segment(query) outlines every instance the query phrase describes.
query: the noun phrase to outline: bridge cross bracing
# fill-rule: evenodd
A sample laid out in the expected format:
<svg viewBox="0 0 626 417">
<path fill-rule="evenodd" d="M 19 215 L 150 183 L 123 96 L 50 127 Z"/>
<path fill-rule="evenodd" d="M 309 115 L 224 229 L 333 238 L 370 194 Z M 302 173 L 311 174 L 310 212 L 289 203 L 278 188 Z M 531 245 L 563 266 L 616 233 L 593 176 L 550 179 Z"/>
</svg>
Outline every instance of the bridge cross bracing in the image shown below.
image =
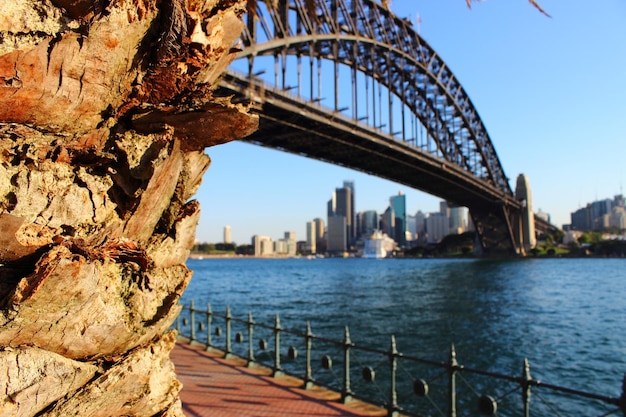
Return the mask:
<svg viewBox="0 0 626 417">
<path fill-rule="evenodd" d="M 521 213 L 525 206 L 513 193 L 489 135 L 468 95 L 450 69 L 429 44 L 422 39 L 407 20 L 398 17 L 378 3 L 368 0 L 250 0 L 246 27 L 241 38 L 242 51 L 221 83 L 225 94 L 235 94 L 237 99 L 251 104 L 251 109 L 260 115 L 260 129 L 245 140 L 258 144 L 344 166 L 407 185 L 469 208 L 483 252 L 524 253 Z"/>
</svg>

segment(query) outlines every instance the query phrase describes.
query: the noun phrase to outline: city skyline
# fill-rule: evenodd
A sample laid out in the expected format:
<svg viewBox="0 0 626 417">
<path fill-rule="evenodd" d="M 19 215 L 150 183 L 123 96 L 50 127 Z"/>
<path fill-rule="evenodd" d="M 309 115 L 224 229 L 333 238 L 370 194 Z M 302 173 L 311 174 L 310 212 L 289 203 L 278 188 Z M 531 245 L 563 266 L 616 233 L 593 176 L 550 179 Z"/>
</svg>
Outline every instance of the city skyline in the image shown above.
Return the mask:
<svg viewBox="0 0 626 417">
<path fill-rule="evenodd" d="M 336 187 L 327 204 L 327 211 L 325 219 L 321 216 L 307 221 L 305 237 L 298 238 L 295 231 L 285 230 L 282 237 L 269 236 L 257 233 L 251 234 L 250 243 L 257 246 L 261 240 L 271 242 L 286 239 L 288 234 L 294 241 L 306 242 L 312 248 L 316 246 L 314 242 L 324 241 L 324 247 L 328 246 L 330 252 L 344 252 L 361 240 L 374 233 L 381 233 L 402 247 L 415 241 L 422 243 L 436 243 L 449 234 L 460 234 L 467 230 L 469 224 L 468 211 L 465 207 L 450 206 L 448 202 L 440 200 L 438 211 L 432 212 L 424 212 L 418 209 L 415 213 L 406 211 L 406 196 L 401 192 L 389 197 L 389 202 L 385 210 L 381 211 L 373 209 L 353 210 L 355 185 L 354 181 L 345 180 L 342 187 Z M 225 225 L 223 229 L 223 242 L 200 242 L 203 243 L 231 243 L 231 225 Z M 427 222 L 435 219 L 436 223 L 445 222 L 445 228 Z M 353 225 L 348 224 L 348 217 L 353 217 Z M 427 230 L 428 239 L 420 235 Z"/>
<path fill-rule="evenodd" d="M 418 12 L 421 20 L 419 32 L 445 61 L 465 88 L 486 126 L 512 188 L 517 174 L 524 173 L 529 177 L 535 209 L 551 214 L 552 223 L 559 227 L 570 222 L 570 213 L 596 199 L 609 198 L 622 192 L 625 139 L 621 121 L 626 111 L 626 103 L 620 98 L 626 89 L 626 80 L 617 69 L 626 66 L 625 26 L 626 3 L 612 0 L 596 7 L 582 1 L 541 3 L 553 18 L 548 18 L 524 1 L 476 3 L 470 11 L 458 0 L 419 3 L 395 0 L 390 7 L 399 16 L 415 20 Z M 401 185 L 336 166 L 240 142 L 234 142 L 207 149 L 213 161 L 197 196 L 203 210 L 196 237 L 202 241 L 220 241 L 224 224 L 231 224 L 234 242 L 245 243 L 253 233 L 279 237 L 285 230 L 295 230 L 299 238 L 304 238 L 306 221 L 323 216 L 329 193 L 348 178 L 356 183 L 356 211 L 372 209 L 382 212 L 390 196 L 402 191 L 407 197 L 407 212 L 412 213 L 419 209 L 427 213 L 437 211 L 439 199 Z"/>
<path fill-rule="evenodd" d="M 300 235 L 293 229 L 286 229 L 280 232 L 276 236 L 253 232 L 250 235 L 249 241 L 235 241 L 231 238 L 232 230 L 230 224 L 222 226 L 222 240 L 212 241 L 204 241 L 197 239 L 197 241 L 204 243 L 234 243 L 239 245 L 253 243 L 255 237 L 259 236 L 264 238 L 266 237 L 272 240 L 279 240 L 284 238 L 286 234 L 290 234 L 296 237 L 295 241 L 306 241 L 309 233 L 309 223 L 313 222 L 318 219 L 322 219 L 323 224 L 328 224 L 328 212 L 327 217 L 321 216 L 306 220 L 304 227 L 305 232 Z M 585 203 L 580 207 L 570 212 L 570 222 L 563 224 L 559 228 L 570 226 L 574 226 L 575 216 L 583 211 L 601 203 L 605 205 L 607 201 L 620 200 L 624 199 L 623 193 L 619 192 L 610 197 L 604 197 L 591 201 Z M 419 209 L 413 212 L 406 210 L 407 222 L 410 221 L 409 217 L 415 217 L 420 214 L 424 216 L 423 221 L 436 218 L 443 213 L 443 207 L 448 203 L 443 200 L 439 199 L 439 207 L 433 211 L 426 211 Z M 383 218 L 386 211 L 394 205 L 394 199 L 402 196 L 404 201 L 406 196 L 401 191 L 396 195 L 389 196 L 389 202 L 385 210 L 381 210 L 369 208 L 354 211 L 356 216 L 363 214 L 376 213 L 379 221 L 384 221 Z M 452 228 L 457 227 L 463 228 L 469 226 L 466 224 L 462 225 L 457 214 L 448 214 L 447 221 L 451 220 L 456 226 L 451 226 L 449 233 L 458 233 Z M 423 228 L 426 224 L 419 226 L 419 219 L 414 226 L 415 230 L 410 226 L 406 228 L 406 231 L 419 234 L 419 230 Z M 540 209 L 534 209 L 534 213 L 543 216 L 550 217 L 550 213 L 545 212 Z M 345 180 L 344 187 L 347 182 L 351 182 L 351 191 L 356 189 L 354 182 Z M 463 218 L 470 213 L 467 212 L 462 217 L 464 221 L 468 219 Z M 437 241 L 445 236 L 437 236 Z M 584 230 L 592 230 L 591 226 Z M 336 187 L 335 192 L 339 190 L 340 187 Z M 380 226 L 375 229 L 381 231 Z M 331 201 L 327 201 L 327 208 L 330 202 Z M 417 240 L 415 235 L 412 240 Z M 448 206 L 448 211 L 452 208 Z M 355 236 L 358 238 L 359 233 Z"/>
</svg>

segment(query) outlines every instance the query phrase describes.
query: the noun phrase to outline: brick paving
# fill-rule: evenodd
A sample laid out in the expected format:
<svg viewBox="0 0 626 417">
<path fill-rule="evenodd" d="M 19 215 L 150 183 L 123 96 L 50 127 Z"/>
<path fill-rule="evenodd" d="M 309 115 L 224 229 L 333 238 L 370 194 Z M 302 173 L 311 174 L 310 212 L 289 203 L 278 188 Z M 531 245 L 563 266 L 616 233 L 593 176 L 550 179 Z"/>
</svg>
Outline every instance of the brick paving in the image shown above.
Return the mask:
<svg viewBox="0 0 626 417">
<path fill-rule="evenodd" d="M 171 354 L 179 380 L 184 384 L 180 394 L 183 404 L 183 410 L 187 417 L 209 416 L 216 417 L 270 417 L 293 416 L 321 417 L 342 416 L 350 417 L 381 416 L 387 415 L 386 410 L 356 400 L 342 405 L 338 393 L 319 388 L 303 389 L 303 381 L 289 376 L 271 377 L 271 370 L 260 366 L 248 368 L 242 359 L 224 359 L 222 351 L 205 352 L 203 346 L 189 344 L 181 341 L 177 343 Z"/>
</svg>

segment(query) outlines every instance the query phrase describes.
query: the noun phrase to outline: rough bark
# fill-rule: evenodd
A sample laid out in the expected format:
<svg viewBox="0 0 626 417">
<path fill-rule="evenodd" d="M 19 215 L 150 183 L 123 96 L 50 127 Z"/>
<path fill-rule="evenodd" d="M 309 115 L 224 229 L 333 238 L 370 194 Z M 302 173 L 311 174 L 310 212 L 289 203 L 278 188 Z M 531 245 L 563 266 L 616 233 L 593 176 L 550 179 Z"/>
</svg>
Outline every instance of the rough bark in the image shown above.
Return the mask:
<svg viewBox="0 0 626 417">
<path fill-rule="evenodd" d="M 212 94 L 219 76 L 234 57 L 232 48 L 241 31 L 245 0 L 14 0 L 0 3 L 0 367 L 0 416 L 131 415 L 183 415 L 178 393 L 180 386 L 168 357 L 175 338 L 168 330 L 179 310 L 177 303 L 192 275 L 184 264 L 193 243 L 200 205 L 191 199 L 211 161 L 203 149 L 251 134 L 259 122 L 244 109 Z"/>
</svg>

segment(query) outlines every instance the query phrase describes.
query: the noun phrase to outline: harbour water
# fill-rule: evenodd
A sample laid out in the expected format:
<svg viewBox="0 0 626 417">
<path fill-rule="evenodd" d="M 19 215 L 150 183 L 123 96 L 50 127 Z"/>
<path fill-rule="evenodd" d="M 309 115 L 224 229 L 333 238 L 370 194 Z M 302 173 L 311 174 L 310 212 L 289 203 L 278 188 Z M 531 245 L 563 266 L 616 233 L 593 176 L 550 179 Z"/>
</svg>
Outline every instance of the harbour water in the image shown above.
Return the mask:
<svg viewBox="0 0 626 417">
<path fill-rule="evenodd" d="M 193 298 L 198 309 L 210 302 L 213 311 L 223 313 L 229 305 L 233 315 L 244 319 L 251 310 L 257 323 L 272 324 L 277 313 L 284 327 L 303 329 L 308 320 L 316 335 L 341 340 L 347 324 L 354 343 L 387 350 L 391 334 L 396 336 L 399 351 L 405 354 L 436 360 L 446 360 L 454 343 L 459 363 L 468 367 L 517 376 L 521 373 L 523 359 L 528 357 L 533 378 L 552 384 L 614 397 L 621 396 L 623 378 L 626 371 L 626 259 L 523 259 L 506 261 L 463 259 L 392 259 L 378 260 L 356 259 L 232 259 L 189 260 L 188 265 L 195 273 L 181 301 L 187 304 Z"/>
</svg>

